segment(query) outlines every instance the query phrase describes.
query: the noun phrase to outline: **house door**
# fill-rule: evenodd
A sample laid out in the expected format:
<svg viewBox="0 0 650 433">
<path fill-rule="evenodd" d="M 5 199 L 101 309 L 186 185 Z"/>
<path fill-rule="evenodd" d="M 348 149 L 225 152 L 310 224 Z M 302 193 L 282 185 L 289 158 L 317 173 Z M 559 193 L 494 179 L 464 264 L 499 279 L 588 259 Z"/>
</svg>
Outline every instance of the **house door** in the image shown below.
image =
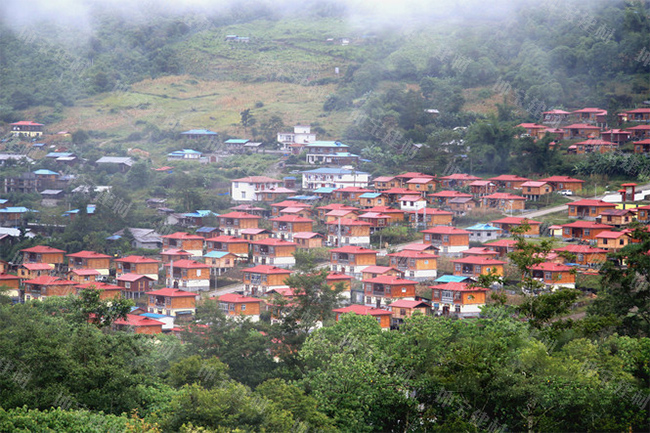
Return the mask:
<svg viewBox="0 0 650 433">
<path fill-rule="evenodd" d="M 442 314 L 446 316 L 447 315 L 449 315 L 450 311 L 450 307 L 448 306 L 443 306 L 442 313 Z"/>
<path fill-rule="evenodd" d="M 267 258 L 263 257 L 261 259 L 261 264 L 266 264 L 266 259 Z"/>
</svg>

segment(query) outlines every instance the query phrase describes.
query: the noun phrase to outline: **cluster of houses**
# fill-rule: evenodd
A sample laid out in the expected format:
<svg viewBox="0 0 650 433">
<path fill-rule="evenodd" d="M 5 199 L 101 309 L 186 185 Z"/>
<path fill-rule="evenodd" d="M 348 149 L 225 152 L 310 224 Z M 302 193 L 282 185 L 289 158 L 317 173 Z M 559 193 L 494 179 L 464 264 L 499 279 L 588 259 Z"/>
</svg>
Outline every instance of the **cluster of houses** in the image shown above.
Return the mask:
<svg viewBox="0 0 650 433">
<path fill-rule="evenodd" d="M 201 293 L 214 288 L 213 279 L 235 268 L 241 270 L 241 290 L 218 297 L 219 306 L 227 316 L 259 320 L 261 312 L 272 310 L 275 296 L 291 299 L 301 295 L 285 283 L 296 265 L 295 252 L 327 247 L 327 284 L 342 285 L 346 306 L 334 310 L 336 317 L 348 313 L 374 316 L 383 329 L 397 326 L 414 313 L 476 317 L 485 304 L 490 288 L 476 286 L 477 277 L 488 274 L 504 275 L 509 253 L 514 251 L 515 242 L 508 238 L 514 228 L 528 225 L 527 237 L 550 235 L 566 241 L 532 269 L 533 277 L 551 291 L 559 287 L 575 287 L 576 272 L 594 272 L 606 259 L 607 253 L 621 249 L 632 241 L 629 225 L 634 221 L 649 223 L 650 206 L 625 206 L 634 200 L 636 184 L 624 184 L 620 192 L 623 206 L 592 198 L 570 201 L 566 215 L 573 222 L 541 229 L 543 223 L 517 215 L 526 209 L 526 202 L 538 201 L 549 194 L 580 195 L 585 180 L 560 175 L 534 179 L 509 174 L 486 178 L 461 173 L 439 176 L 416 172 L 376 177 L 355 168 L 360 159 L 339 141 L 318 141 L 309 126 L 297 125 L 292 132 L 278 133 L 278 141 L 293 154 L 305 154 L 307 163 L 323 166 L 301 172 L 301 182 L 290 176 L 280 180 L 265 176 L 252 176 L 231 180 L 231 197 L 235 205 L 227 212 L 219 215 L 205 209 L 178 216 L 178 224 L 195 229 L 162 235 L 146 229 L 128 229 L 140 247 L 160 249 L 157 255 L 116 257 L 93 251 L 68 252 L 44 245 L 23 249 L 21 263 L 0 262 L 0 285 L 9 289 L 9 296 L 20 302 L 77 294 L 81 289 L 99 289 L 103 299 L 117 297 L 147 301 L 113 326 L 141 333 L 178 332 L 180 324 L 192 320 Z M 545 112 L 542 124 L 520 124 L 532 138 L 552 134 L 557 141 L 583 139 L 569 146 L 569 153 L 607 152 L 633 140 L 636 154 L 650 151 L 650 109 L 638 109 L 619 114 L 621 123 L 638 122 L 639 126 L 606 130 L 606 110 L 588 108 L 571 112 L 556 110 Z M 39 170 L 4 179 L 4 192 L 38 192 L 54 206 L 73 176 L 49 170 Z M 421 241 L 385 249 L 372 249 L 371 235 L 394 225 L 408 225 L 421 232 Z M 491 210 L 503 213 L 503 217 L 462 228 L 454 226 L 455 219 L 478 210 Z M 16 227 L 29 209 L 10 206 L 7 200 L 0 200 L 0 226 Z M 13 136 L 35 139 L 43 135 L 43 125 L 31 121 L 11 124 Z M 256 151 L 261 144 L 233 138 L 225 143 L 232 152 Z M 121 171 L 127 171 L 134 161 L 127 157 L 102 157 L 96 165 L 111 164 Z M 202 160 L 203 154 L 190 148 L 169 153 L 168 159 Z M 77 156 L 67 152 L 53 152 L 48 156 L 60 164 L 74 165 Z M 182 133 L 190 140 L 217 136 L 210 130 L 193 130 Z M 443 275 L 438 268 L 439 257 L 448 257 L 453 270 Z M 150 198 L 152 207 L 164 210 L 164 203 Z M 213 228 L 202 224 L 206 216 L 217 222 Z M 108 239 L 120 239 L 124 230 Z M 89 205 L 87 213 L 92 215 L 95 206 Z"/>
<path fill-rule="evenodd" d="M 604 153 L 618 150 L 619 146 L 629 142 L 634 142 L 634 153 L 641 154 L 650 154 L 650 108 L 639 108 L 618 113 L 618 124 L 635 124 L 624 129 L 609 128 L 607 124 L 608 110 L 597 108 L 584 108 L 570 112 L 556 109 L 544 112 L 542 124 L 532 123 L 524 123 L 516 125 L 525 129 L 525 135 L 538 139 L 545 137 L 547 133 L 556 140 L 550 146 L 559 145 L 561 140 L 580 140 L 568 145 L 567 152 L 571 154 Z"/>
<path fill-rule="evenodd" d="M 278 186 L 273 179 L 258 176 L 233 180 L 233 191 L 246 192 L 261 198 L 259 206 L 244 201 L 220 216 L 208 211 L 195 211 L 195 223 L 200 224 L 207 212 L 214 218 L 215 227 L 200 226 L 196 230 L 158 236 L 160 251 L 155 257 L 130 256 L 118 258 L 92 251 L 70 253 L 47 246 L 39 246 L 23 250 L 23 261 L 0 275 L 3 284 L 11 288 L 13 297 L 18 301 L 70 295 L 90 286 L 102 290 L 102 297 L 117 296 L 129 299 L 148 297 L 147 307 L 137 310 L 125 321 L 115 325 L 132 327 L 137 332 L 172 332 L 179 316 L 191 319 L 198 298 L 213 287 L 212 279 L 234 268 L 241 270 L 241 291 L 219 297 L 220 306 L 228 316 L 246 316 L 258 321 L 261 313 L 273 308 L 272 299 L 277 295 L 289 298 L 299 296 L 285 281 L 294 271 L 296 251 L 327 247 L 328 285 L 342 284 L 346 307 L 335 310 L 337 315 L 351 312 L 375 316 L 383 328 L 398 326 L 407 317 L 415 312 L 473 317 L 478 315 L 490 289 L 476 286 L 477 277 L 488 274 L 504 275 L 509 253 L 515 249 L 515 242 L 507 238 L 515 227 L 528 226 L 527 237 L 541 236 L 541 222 L 519 216 L 506 216 L 463 228 L 454 227 L 454 217 L 460 214 L 452 206 L 460 188 L 475 186 L 485 189 L 461 196 L 477 206 L 490 206 L 507 211 L 499 197 L 514 196 L 523 201 L 531 199 L 518 194 L 534 195 L 527 190 L 531 182 L 547 185 L 550 192 L 561 190 L 581 191 L 583 180 L 557 176 L 536 181 L 509 175 L 484 180 L 465 174 L 436 177 L 418 172 L 374 178 L 372 188 L 348 186 L 306 196 L 292 196 L 274 202 L 265 195 Z M 566 241 L 532 269 L 534 275 L 549 291 L 561 287 L 575 287 L 576 272 L 594 272 L 605 260 L 608 252 L 619 250 L 631 241 L 629 225 L 634 221 L 648 222 L 650 206 L 623 208 L 616 204 L 594 199 L 580 199 L 569 203 L 566 217 L 576 220 L 571 223 L 548 227 L 548 234 Z M 394 225 L 409 225 L 421 232 L 421 241 L 386 250 L 371 248 L 371 234 Z M 454 270 L 444 276 L 438 271 L 438 258 L 448 256 Z M 623 200 L 633 200 L 636 184 L 627 184 L 621 193 Z M 437 186 L 448 188 L 435 193 Z"/>
</svg>

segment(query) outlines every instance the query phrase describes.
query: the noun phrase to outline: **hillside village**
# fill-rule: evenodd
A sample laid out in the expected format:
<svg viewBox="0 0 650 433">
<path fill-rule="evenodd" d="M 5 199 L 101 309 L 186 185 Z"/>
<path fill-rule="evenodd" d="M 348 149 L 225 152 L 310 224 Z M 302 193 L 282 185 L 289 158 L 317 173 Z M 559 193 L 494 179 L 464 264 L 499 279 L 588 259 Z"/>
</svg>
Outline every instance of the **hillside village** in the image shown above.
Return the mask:
<svg viewBox="0 0 650 433">
<path fill-rule="evenodd" d="M 71 295 L 88 288 L 102 290 L 102 298 L 120 297 L 138 302 L 129 316 L 113 325 L 140 333 L 178 333 L 193 318 L 197 304 L 207 297 L 217 297 L 223 310 L 231 317 L 243 316 L 255 321 L 271 313 L 278 295 L 290 301 L 298 288 L 288 286 L 284 280 L 295 271 L 297 257 L 305 252 L 319 258 L 318 269 L 327 269 L 327 284 L 343 286 L 341 306 L 333 311 L 338 315 L 348 312 L 375 316 L 383 328 L 395 328 L 416 310 L 426 315 L 447 315 L 462 318 L 478 317 L 492 289 L 501 289 L 502 283 L 483 288 L 476 283 L 483 274 L 503 277 L 516 243 L 512 229 L 527 226 L 524 236 L 533 240 L 540 237 L 556 239 L 557 246 L 532 268 L 532 275 L 547 292 L 561 287 L 574 288 L 580 275 L 595 275 L 609 252 L 616 252 L 634 240 L 632 236 L 634 223 L 648 224 L 650 207 L 635 183 L 621 183 L 620 190 L 603 197 L 585 197 L 585 180 L 565 175 L 530 178 L 507 174 L 486 178 L 464 173 L 427 174 L 418 172 L 388 173 L 373 177 L 362 170 L 363 160 L 340 141 L 322 141 L 305 125 L 297 125 L 292 132 L 278 131 L 279 154 L 285 161 L 289 155 L 299 155 L 307 165 L 318 166 L 278 179 L 259 174 L 230 180 L 231 210 L 220 214 L 206 208 L 185 214 L 166 207 L 164 198 L 148 198 L 145 205 L 164 216 L 166 224 L 160 228 L 124 228 L 107 239 L 116 242 L 128 232 L 133 246 L 151 251 L 146 255 L 122 255 L 108 251 L 66 251 L 41 244 L 20 250 L 20 254 L 3 263 L 2 280 L 14 303 Z M 554 137 L 549 146 L 580 154 L 612 152 L 631 141 L 635 154 L 650 151 L 650 109 L 642 108 L 618 113 L 619 122 L 627 127 L 616 129 L 606 126 L 606 110 L 587 108 L 569 112 L 555 109 L 544 113 L 541 122 L 517 124 L 522 137 Z M 19 140 L 26 152 L 1 155 L 3 161 L 32 164 L 37 159 L 53 161 L 60 171 L 41 169 L 4 179 L 4 192 L 37 193 L 42 196 L 41 206 L 58 206 L 65 194 L 86 193 L 89 185 L 75 186 L 75 166 L 82 161 L 64 145 L 41 145 L 66 133 L 46 134 L 45 125 L 22 120 L 11 125 L 11 140 Z M 16 206 L 4 199 L 0 211 L 4 245 L 10 245 L 22 236 L 33 237 L 40 232 L 39 210 Z M 91 218 L 102 203 L 116 215 L 129 210 L 110 195 L 110 187 L 94 186 L 100 200 L 88 204 L 84 215 Z M 561 208 L 555 212 L 571 222 L 553 225 L 526 215 L 545 201 Z M 262 144 L 243 139 L 228 139 L 223 143 L 226 154 L 259 152 Z M 220 159 L 186 148 L 168 154 L 169 164 L 178 159 L 207 164 Z M 134 164 L 133 158 L 104 156 L 93 162 L 97 166 L 111 166 L 114 173 L 126 173 Z M 214 139 L 219 134 L 205 129 L 182 132 L 185 142 Z M 407 236 L 382 242 L 382 232 L 401 227 Z M 69 221 L 79 217 L 79 208 L 63 213 Z M 173 172 L 171 165 L 154 169 L 159 172 Z"/>
</svg>

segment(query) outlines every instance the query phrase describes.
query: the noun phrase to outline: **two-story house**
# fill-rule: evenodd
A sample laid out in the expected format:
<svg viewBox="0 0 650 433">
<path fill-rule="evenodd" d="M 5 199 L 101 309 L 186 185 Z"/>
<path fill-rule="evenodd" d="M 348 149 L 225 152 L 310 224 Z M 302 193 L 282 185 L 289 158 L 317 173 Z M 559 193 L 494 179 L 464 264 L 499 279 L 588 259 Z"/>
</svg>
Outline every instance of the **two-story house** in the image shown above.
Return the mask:
<svg viewBox="0 0 650 433">
<path fill-rule="evenodd" d="M 439 314 L 446 316 L 453 315 L 463 318 L 476 317 L 480 315 L 482 307 L 486 305 L 486 293 L 490 289 L 473 286 L 464 282 L 451 282 L 442 284 L 431 286 L 432 296 L 431 300 L 434 311 Z"/>
<path fill-rule="evenodd" d="M 190 291 L 209 290 L 210 286 L 210 265 L 193 260 L 181 260 L 165 265 L 166 271 L 166 280 L 165 285 L 168 287 L 186 289 Z"/>
<path fill-rule="evenodd" d="M 294 234 L 301 232 L 312 232 L 314 220 L 296 215 L 286 215 L 268 220 L 272 223 L 272 232 L 274 237 L 279 239 L 293 241 Z"/>
<path fill-rule="evenodd" d="M 197 295 L 194 293 L 172 288 L 165 288 L 147 292 L 148 298 L 147 310 L 151 313 L 162 314 L 168 316 L 191 316 L 195 315 L 196 309 L 196 299 Z"/>
<path fill-rule="evenodd" d="M 378 251 L 358 246 L 346 246 L 337 248 L 330 250 L 330 271 L 338 272 L 356 277 L 360 277 L 365 268 L 376 265 L 376 259 Z"/>
<path fill-rule="evenodd" d="M 365 305 L 370 306 L 375 306 L 378 308 L 389 305 L 396 299 L 404 299 L 415 300 L 415 287 L 418 283 L 415 281 L 393 276 L 380 276 L 372 279 L 362 280 L 365 298 Z"/>
<path fill-rule="evenodd" d="M 244 212 L 238 212 L 234 211 L 218 216 L 219 228 L 223 234 L 227 235 L 240 237 L 241 233 L 241 230 L 246 229 L 258 228 L 260 216 L 251 214 Z"/>
<path fill-rule="evenodd" d="M 76 293 L 74 287 L 77 283 L 73 281 L 60 279 L 56 277 L 48 276 L 43 275 L 34 279 L 23 281 L 23 298 L 25 301 L 34 300 L 44 300 L 48 297 L 55 296 L 68 296 Z"/>
<path fill-rule="evenodd" d="M 111 259 L 110 255 L 103 254 L 92 251 L 82 251 L 67 255 L 69 260 L 68 265 L 69 269 L 94 269 L 104 276 L 108 276 L 110 271 Z"/>
<path fill-rule="evenodd" d="M 178 232 L 168 235 L 162 236 L 163 246 L 163 250 L 176 249 L 180 249 L 185 251 L 196 257 L 201 257 L 203 253 L 205 238 L 185 232 Z"/>
<path fill-rule="evenodd" d="M 249 241 L 243 238 L 226 235 L 221 235 L 206 240 L 206 246 L 207 252 L 221 252 L 230 253 L 241 258 L 247 258 L 249 251 Z"/>
<path fill-rule="evenodd" d="M 584 199 L 569 203 L 568 208 L 568 214 L 569 218 L 577 218 L 589 220 L 593 220 L 600 216 L 603 211 L 608 210 L 612 210 L 616 208 L 617 204 L 594 199 Z"/>
<path fill-rule="evenodd" d="M 405 277 L 418 281 L 431 280 L 437 278 L 437 255 L 428 252 L 408 250 L 403 250 L 398 252 L 388 254 L 390 266 L 396 268 L 403 273 Z"/>
<path fill-rule="evenodd" d="M 340 320 L 342 315 L 347 314 L 353 314 L 366 316 L 367 315 L 376 318 L 378 324 L 382 330 L 390 330 L 392 313 L 388 310 L 361 305 L 353 304 L 346 307 L 331 310 L 336 314 L 335 318 L 336 322 Z"/>
<path fill-rule="evenodd" d="M 348 245 L 369 246 L 370 244 L 370 229 L 372 225 L 367 222 L 348 218 L 344 218 L 331 221 L 326 223 L 328 236 L 328 241 L 331 245 L 338 246 Z"/>
<path fill-rule="evenodd" d="M 252 250 L 252 259 L 254 264 L 265 264 L 274 265 L 280 267 L 290 267 L 295 265 L 295 259 L 294 254 L 297 247 L 297 243 L 274 238 L 269 238 L 267 239 L 251 242 Z"/>
<path fill-rule="evenodd" d="M 531 266 L 531 277 L 543 283 L 547 289 L 554 290 L 560 287 L 575 288 L 576 277 L 574 268 L 566 265 L 550 262 L 544 262 Z"/>
<path fill-rule="evenodd" d="M 160 266 L 160 261 L 155 259 L 143 256 L 130 255 L 126 257 L 115 259 L 116 271 L 116 278 L 124 274 L 129 273 L 145 275 L 151 278 L 155 281 L 158 281 L 158 273 Z"/>
<path fill-rule="evenodd" d="M 218 299 L 220 308 L 228 318 L 234 318 L 241 317 L 255 322 L 259 321 L 262 300 L 233 293 L 221 295 Z"/>
<path fill-rule="evenodd" d="M 126 273 L 116 278 L 117 285 L 122 288 L 121 294 L 122 298 L 129 299 L 133 299 L 141 297 L 148 291 L 152 289 L 155 282 L 150 276 L 131 273 Z"/>
<path fill-rule="evenodd" d="M 446 226 L 437 226 L 426 230 L 422 230 L 423 236 L 423 243 L 432 245 L 438 248 L 441 254 L 458 254 L 469 248 L 469 232 L 465 230 L 454 227 Z"/>
<path fill-rule="evenodd" d="M 245 293 L 255 296 L 261 296 L 274 289 L 285 288 L 290 287 L 284 282 L 292 273 L 290 270 L 270 265 L 260 265 L 249 268 L 243 270 L 243 282 L 245 286 Z"/>
<path fill-rule="evenodd" d="M 504 266 L 507 262 L 484 256 L 469 256 L 452 261 L 454 268 L 453 275 L 466 277 L 477 278 L 481 275 L 488 275 L 493 274 L 500 277 L 504 276 Z"/>
</svg>

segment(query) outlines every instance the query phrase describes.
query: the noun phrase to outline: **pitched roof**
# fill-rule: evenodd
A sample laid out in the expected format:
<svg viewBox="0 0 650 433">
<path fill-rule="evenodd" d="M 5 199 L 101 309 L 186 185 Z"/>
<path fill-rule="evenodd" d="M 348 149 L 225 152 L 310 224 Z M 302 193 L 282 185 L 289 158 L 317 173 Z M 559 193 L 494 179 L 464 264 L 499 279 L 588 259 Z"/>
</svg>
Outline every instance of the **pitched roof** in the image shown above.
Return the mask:
<svg viewBox="0 0 650 433">
<path fill-rule="evenodd" d="M 399 270 L 393 267 L 387 266 L 372 265 L 364 268 L 362 272 L 363 273 L 380 274 L 384 274 L 392 270 L 392 271 L 396 271 L 400 272 Z"/>
<path fill-rule="evenodd" d="M 123 325 L 136 327 L 151 326 L 159 326 L 163 327 L 164 323 L 160 321 L 144 316 L 140 315 L 127 314 L 126 319 L 118 319 L 114 321 L 114 325 Z"/>
<path fill-rule="evenodd" d="M 454 227 L 448 226 L 437 226 L 432 228 L 420 231 L 422 233 L 437 234 L 469 234 L 469 232 L 465 230 Z"/>
<path fill-rule="evenodd" d="M 317 237 L 322 237 L 324 236 L 320 234 L 315 232 L 297 232 L 293 234 L 293 238 L 296 239 L 311 239 Z"/>
<path fill-rule="evenodd" d="M 243 269 L 242 272 L 247 273 L 273 274 L 290 274 L 293 272 L 289 270 L 281 268 L 271 265 L 260 265 L 249 268 Z"/>
<path fill-rule="evenodd" d="M 348 218 L 342 218 L 335 220 L 325 223 L 328 225 L 340 225 L 338 224 L 345 226 L 371 226 L 372 224 L 364 221 L 356 220 Z"/>
<path fill-rule="evenodd" d="M 212 242 L 233 243 L 248 243 L 249 241 L 245 239 L 233 236 L 225 235 L 221 235 L 219 236 L 218 236 L 206 239 L 206 242 Z"/>
<path fill-rule="evenodd" d="M 116 278 L 117 281 L 134 282 L 144 278 L 154 281 L 154 279 L 148 276 L 140 274 L 130 273 L 126 273 Z"/>
<path fill-rule="evenodd" d="M 22 264 L 22 266 L 27 269 L 31 271 L 48 270 L 53 270 L 54 268 L 55 267 L 51 264 L 45 263 L 26 263 Z"/>
<path fill-rule="evenodd" d="M 221 302 L 236 303 L 259 303 L 262 301 L 259 299 L 245 296 L 233 293 L 230 293 L 219 296 L 218 300 Z"/>
<path fill-rule="evenodd" d="M 427 302 L 421 301 L 412 300 L 398 299 L 398 300 L 388 305 L 389 308 L 409 308 L 430 307 L 430 306 Z"/>
<path fill-rule="evenodd" d="M 453 260 L 452 259 L 452 263 L 470 264 L 489 265 L 503 265 L 507 263 L 507 262 L 486 257 L 482 256 L 470 256 L 459 259 Z"/>
<path fill-rule="evenodd" d="M 112 256 L 91 251 L 84 250 L 76 253 L 66 255 L 67 257 L 78 258 L 92 259 L 105 258 L 112 258 Z"/>
<path fill-rule="evenodd" d="M 332 310 L 333 312 L 341 314 L 349 313 L 353 313 L 359 315 L 381 316 L 382 315 L 391 315 L 393 314 L 389 311 L 372 307 L 369 307 L 357 304 L 353 304 L 347 307 Z"/>
<path fill-rule="evenodd" d="M 172 297 L 196 297 L 198 294 L 194 293 L 181 290 L 174 288 L 163 288 L 155 291 L 146 292 L 147 295 L 161 296 Z"/>
<path fill-rule="evenodd" d="M 173 262 L 173 266 L 177 268 L 183 268 L 194 269 L 209 268 L 210 266 L 204 263 L 199 262 L 195 260 L 184 259 Z M 166 264 L 165 266 L 170 267 L 171 263 L 170 264 Z"/>
<path fill-rule="evenodd" d="M 389 285 L 414 285 L 418 284 L 418 282 L 401 278 L 393 275 L 380 275 L 374 278 L 366 279 L 362 280 L 362 282 L 367 283 L 373 283 Z"/>
<path fill-rule="evenodd" d="M 572 202 L 568 203 L 569 206 L 588 206 L 603 207 L 607 207 L 616 208 L 617 204 L 613 203 L 606 202 L 602 200 L 588 199 L 581 199 L 583 200 L 579 200 Z"/>
<path fill-rule="evenodd" d="M 490 178 L 487 180 L 496 181 L 500 181 L 504 182 L 511 181 L 526 181 L 530 179 L 526 178 L 516 175 L 504 174 L 494 177 Z"/>
<path fill-rule="evenodd" d="M 507 200 L 525 200 L 525 198 L 524 197 L 508 193 L 494 193 L 483 197 L 486 199 Z"/>
<path fill-rule="evenodd" d="M 33 247 L 20 250 L 21 252 L 34 253 L 65 253 L 66 251 L 54 248 L 48 246 L 38 245 L 40 246 L 35 246 Z"/>
<path fill-rule="evenodd" d="M 74 269 L 70 271 L 70 272 L 80 276 L 99 275 L 101 275 L 99 271 L 95 269 Z"/>
<path fill-rule="evenodd" d="M 151 263 L 149 264 L 157 263 L 161 263 L 157 260 L 152 258 L 150 258 L 143 256 L 131 255 L 126 257 L 115 259 L 115 262 L 136 263 Z"/>
<path fill-rule="evenodd" d="M 335 248 L 330 250 L 331 253 L 338 253 L 367 254 L 378 254 L 378 251 L 362 247 L 348 245 L 350 246 L 346 246 Z"/>
<path fill-rule="evenodd" d="M 606 253 L 609 251 L 599 248 L 597 248 L 586 245 L 581 245 L 572 244 L 562 247 L 553 249 L 553 251 L 564 251 L 569 252 L 575 254 L 591 254 L 602 253 Z"/>
<path fill-rule="evenodd" d="M 244 212 L 233 211 L 225 214 L 219 215 L 219 218 L 224 218 L 243 219 L 258 219 L 262 218 L 260 216 L 251 214 Z"/>
<path fill-rule="evenodd" d="M 234 179 L 230 182 L 258 183 L 281 183 L 281 181 L 276 179 L 264 176 L 250 176 L 242 178 Z"/>
<path fill-rule="evenodd" d="M 491 225 L 489 224 L 477 224 L 470 227 L 465 228 L 465 230 L 472 231 L 502 231 L 502 229 Z"/>
<path fill-rule="evenodd" d="M 531 270 L 537 270 L 553 272 L 566 272 L 572 270 L 573 268 L 569 266 L 552 262 L 544 262 L 531 266 Z"/>
<path fill-rule="evenodd" d="M 204 240 L 204 238 L 200 236 L 191 234 L 186 232 L 175 232 L 175 233 L 167 235 L 162 236 L 163 239 L 190 240 Z"/>
<path fill-rule="evenodd" d="M 273 238 L 266 238 L 268 239 L 264 239 L 255 241 L 251 241 L 251 244 L 255 245 L 284 246 L 296 246 L 297 244 L 293 242 L 286 241 L 281 239 Z"/>
<path fill-rule="evenodd" d="M 625 236 L 629 234 L 629 232 L 621 231 L 622 232 L 610 231 L 604 231 L 596 235 L 596 238 L 615 239 L 617 239 L 623 236 Z"/>
<path fill-rule="evenodd" d="M 403 250 L 393 253 L 387 254 L 387 256 L 392 257 L 417 258 L 415 259 L 435 259 L 439 257 L 438 255 L 424 251 L 409 250 Z"/>
<path fill-rule="evenodd" d="M 585 181 L 580 179 L 574 178 L 567 176 L 561 176 L 555 175 L 557 176 L 552 176 L 541 179 L 538 180 L 546 182 L 567 183 L 584 183 Z"/>
<path fill-rule="evenodd" d="M 446 283 L 430 286 L 431 289 L 444 290 L 456 291 L 469 292 L 481 291 L 485 292 L 490 290 L 489 289 L 477 286 L 471 287 L 469 283 L 463 282 L 450 282 Z"/>
<path fill-rule="evenodd" d="M 537 225 L 541 224 L 541 222 L 522 217 L 505 217 L 500 219 L 491 221 L 492 224 L 500 224 L 519 225 L 525 222 L 531 225 Z"/>
<path fill-rule="evenodd" d="M 571 223 L 562 225 L 563 228 L 577 228 L 596 229 L 600 228 L 601 229 L 613 229 L 614 227 L 610 225 L 603 224 L 590 221 L 579 220 Z"/>
<path fill-rule="evenodd" d="M 67 280 L 63 280 L 55 277 L 43 275 L 33 279 L 24 281 L 25 284 L 42 285 L 76 285 L 77 283 L 73 281 Z"/>
</svg>

